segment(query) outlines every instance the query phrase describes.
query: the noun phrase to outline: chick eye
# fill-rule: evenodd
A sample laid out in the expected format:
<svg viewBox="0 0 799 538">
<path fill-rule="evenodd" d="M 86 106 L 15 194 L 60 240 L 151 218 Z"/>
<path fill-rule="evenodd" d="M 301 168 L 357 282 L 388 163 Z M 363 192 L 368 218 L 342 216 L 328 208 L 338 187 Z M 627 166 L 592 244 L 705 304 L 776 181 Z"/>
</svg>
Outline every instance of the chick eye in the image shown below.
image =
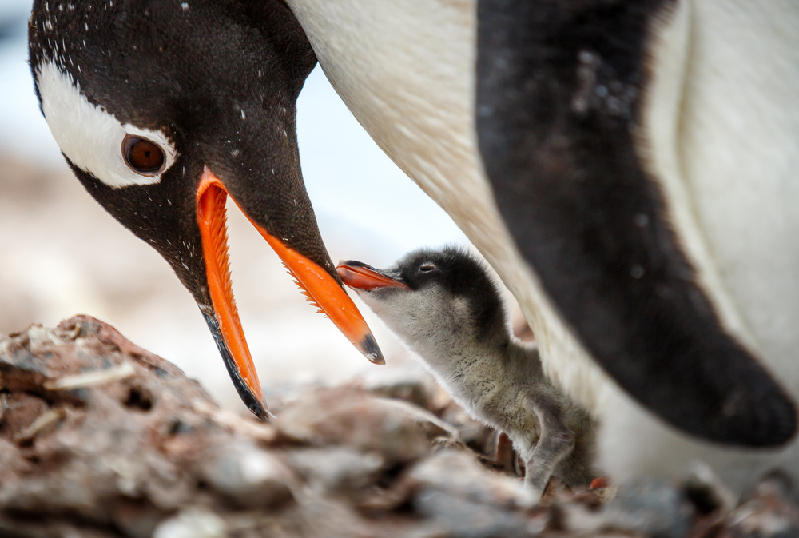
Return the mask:
<svg viewBox="0 0 799 538">
<path fill-rule="evenodd" d="M 122 153 L 126 163 L 133 171 L 143 175 L 154 175 L 161 171 L 165 162 L 165 156 L 164 152 L 156 143 L 141 137 L 129 134 L 124 137 L 122 144 Z"/>
<path fill-rule="evenodd" d="M 423 273 L 428 273 L 436 269 L 435 265 L 431 263 L 428 263 L 421 265 L 418 270 Z"/>
</svg>

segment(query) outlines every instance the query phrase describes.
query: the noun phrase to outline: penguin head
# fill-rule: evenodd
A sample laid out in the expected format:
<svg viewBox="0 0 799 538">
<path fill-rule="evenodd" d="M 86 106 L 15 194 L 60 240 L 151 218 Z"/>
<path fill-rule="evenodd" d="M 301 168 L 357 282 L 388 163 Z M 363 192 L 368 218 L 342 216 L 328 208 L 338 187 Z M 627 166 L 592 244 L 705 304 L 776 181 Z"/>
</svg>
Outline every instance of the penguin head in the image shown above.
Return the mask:
<svg viewBox="0 0 799 538">
<path fill-rule="evenodd" d="M 224 203 L 229 195 L 278 254 L 304 290 L 370 360 L 383 361 L 378 348 L 359 312 L 346 295 L 322 240 L 302 178 L 296 136 L 296 99 L 317 58 L 297 21 L 283 2 L 109 0 L 103 3 L 35 1 L 29 27 L 30 63 L 41 110 L 70 167 L 89 193 L 118 221 L 154 248 L 166 259 L 199 305 L 244 402 L 259 416 L 266 417 L 262 393 L 236 313 L 229 280 Z"/>
<path fill-rule="evenodd" d="M 448 247 L 440 250 L 421 249 L 409 253 L 387 270 L 376 269 L 359 261 L 340 262 L 336 269 L 344 283 L 356 291 L 366 304 L 398 334 L 415 343 L 429 340 L 431 333 L 442 342 L 452 339 L 450 335 L 459 335 L 460 344 L 493 341 L 498 337 L 504 340 L 508 338 L 505 313 L 499 290 L 485 266 L 472 255 L 459 248 Z"/>
</svg>

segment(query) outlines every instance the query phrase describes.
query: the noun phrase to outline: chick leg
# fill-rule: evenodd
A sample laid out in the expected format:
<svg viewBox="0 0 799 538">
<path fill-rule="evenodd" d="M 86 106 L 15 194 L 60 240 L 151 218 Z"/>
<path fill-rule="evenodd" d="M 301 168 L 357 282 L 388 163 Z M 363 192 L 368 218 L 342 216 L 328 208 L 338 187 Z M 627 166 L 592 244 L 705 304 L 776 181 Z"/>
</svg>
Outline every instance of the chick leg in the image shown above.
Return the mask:
<svg viewBox="0 0 799 538">
<path fill-rule="evenodd" d="M 529 458 L 525 460 L 526 466 L 525 482 L 535 495 L 540 499 L 555 468 L 573 449 L 575 441 L 575 436 L 562 421 L 560 417 L 561 407 L 558 402 L 544 395 L 538 395 L 530 404 L 539 421 L 540 435 L 538 442 Z"/>
</svg>

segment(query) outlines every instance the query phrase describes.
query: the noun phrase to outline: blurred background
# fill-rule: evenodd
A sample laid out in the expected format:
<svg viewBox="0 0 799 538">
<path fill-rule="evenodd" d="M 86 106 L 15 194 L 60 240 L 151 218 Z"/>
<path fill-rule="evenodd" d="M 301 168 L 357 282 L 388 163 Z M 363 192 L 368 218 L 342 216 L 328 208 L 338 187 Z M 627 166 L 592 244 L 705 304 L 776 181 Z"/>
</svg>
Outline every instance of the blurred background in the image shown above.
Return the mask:
<svg viewBox="0 0 799 538">
<path fill-rule="evenodd" d="M 34 323 L 51 326 L 77 313 L 87 313 L 110 323 L 133 342 L 169 360 L 200 381 L 227 408 L 242 409 L 214 343 L 193 300 L 160 256 L 111 218 L 88 195 L 68 169 L 38 109 L 27 63 L 26 27 L 31 0 L 0 0 L 0 335 L 21 330 Z M 381 152 L 352 116 L 317 67 L 308 79 L 298 102 L 298 135 L 305 182 L 332 260 L 358 259 L 379 267 L 388 266 L 407 251 L 422 246 L 469 243 L 449 218 Z M 323 316 L 304 299 L 274 253 L 234 207 L 228 206 L 233 284 L 246 336 L 267 395 L 271 385 L 311 381 L 336 382 L 379 367 L 370 365 Z M 390 365 L 407 361 L 407 354 L 368 309 L 358 302 Z"/>
</svg>

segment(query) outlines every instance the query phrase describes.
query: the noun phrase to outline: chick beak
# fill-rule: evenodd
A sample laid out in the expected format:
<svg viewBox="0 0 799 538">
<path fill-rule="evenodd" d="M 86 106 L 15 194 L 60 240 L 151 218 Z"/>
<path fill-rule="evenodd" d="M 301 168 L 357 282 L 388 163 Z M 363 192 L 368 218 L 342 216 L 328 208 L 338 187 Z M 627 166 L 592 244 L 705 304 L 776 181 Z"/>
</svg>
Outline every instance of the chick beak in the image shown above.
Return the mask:
<svg viewBox="0 0 799 538">
<path fill-rule="evenodd" d="M 371 290 L 389 287 L 393 287 L 409 289 L 407 285 L 402 282 L 383 273 L 365 264 L 355 261 L 348 261 L 344 262 L 340 262 L 336 269 L 339 276 L 346 285 L 352 288 L 370 291 Z"/>
<path fill-rule="evenodd" d="M 214 315 L 206 318 L 241 398 L 258 417 L 266 419 L 268 414 L 261 387 L 241 325 L 232 290 L 229 267 L 225 204 L 228 193 L 222 181 L 206 167 L 203 172 L 197 191 L 197 218 L 200 231 L 208 285 Z M 286 245 L 247 216 L 249 220 L 275 251 L 307 297 L 322 313 L 326 314 L 350 341 L 367 359 L 376 364 L 384 364 L 383 356 L 371 331 L 355 305 L 337 280 L 316 263 Z"/>
</svg>

